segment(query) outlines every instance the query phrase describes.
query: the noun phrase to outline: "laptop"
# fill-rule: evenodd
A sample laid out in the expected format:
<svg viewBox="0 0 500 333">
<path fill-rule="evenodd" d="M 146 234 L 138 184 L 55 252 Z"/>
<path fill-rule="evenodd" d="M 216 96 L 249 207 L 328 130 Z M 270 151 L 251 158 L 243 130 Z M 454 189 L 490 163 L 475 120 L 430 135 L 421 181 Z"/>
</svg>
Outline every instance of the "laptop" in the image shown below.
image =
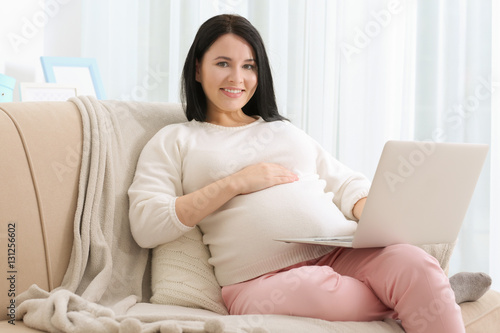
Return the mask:
<svg viewBox="0 0 500 333">
<path fill-rule="evenodd" d="M 351 236 L 334 237 L 324 236 L 305 238 L 283 238 L 275 240 L 286 242 L 313 244 L 359 248 L 380 247 L 401 243 L 417 245 L 454 242 L 458 235 L 486 157 L 489 145 L 480 144 L 446 143 L 406 141 L 388 141 L 384 146 L 365 205 L 355 233 Z"/>
</svg>

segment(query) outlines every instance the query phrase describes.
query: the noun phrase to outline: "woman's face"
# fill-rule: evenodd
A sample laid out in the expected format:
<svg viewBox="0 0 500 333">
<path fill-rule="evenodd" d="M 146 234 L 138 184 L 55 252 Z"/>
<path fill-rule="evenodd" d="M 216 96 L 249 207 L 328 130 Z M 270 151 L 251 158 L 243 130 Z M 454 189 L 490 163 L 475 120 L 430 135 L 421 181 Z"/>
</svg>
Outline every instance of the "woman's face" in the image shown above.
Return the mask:
<svg viewBox="0 0 500 333">
<path fill-rule="evenodd" d="M 213 120 L 223 116 L 231 116 L 242 115 L 242 107 L 252 98 L 257 86 L 257 66 L 254 53 L 252 47 L 242 38 L 233 34 L 225 34 L 218 38 L 205 53 L 201 61 L 196 63 L 196 80 L 201 83 L 207 99 L 207 121 Z"/>
</svg>

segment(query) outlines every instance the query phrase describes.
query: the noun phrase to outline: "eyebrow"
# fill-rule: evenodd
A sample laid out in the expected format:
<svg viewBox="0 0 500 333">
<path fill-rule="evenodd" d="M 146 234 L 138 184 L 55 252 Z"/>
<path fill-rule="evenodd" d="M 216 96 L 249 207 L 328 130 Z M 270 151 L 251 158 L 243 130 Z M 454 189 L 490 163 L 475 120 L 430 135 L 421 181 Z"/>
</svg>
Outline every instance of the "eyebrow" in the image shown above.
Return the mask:
<svg viewBox="0 0 500 333">
<path fill-rule="evenodd" d="M 232 59 L 228 57 L 224 56 L 219 56 L 214 59 L 215 60 L 221 60 L 221 59 L 223 60 L 232 61 Z M 256 62 L 255 59 L 251 58 L 244 60 L 246 62 Z"/>
</svg>

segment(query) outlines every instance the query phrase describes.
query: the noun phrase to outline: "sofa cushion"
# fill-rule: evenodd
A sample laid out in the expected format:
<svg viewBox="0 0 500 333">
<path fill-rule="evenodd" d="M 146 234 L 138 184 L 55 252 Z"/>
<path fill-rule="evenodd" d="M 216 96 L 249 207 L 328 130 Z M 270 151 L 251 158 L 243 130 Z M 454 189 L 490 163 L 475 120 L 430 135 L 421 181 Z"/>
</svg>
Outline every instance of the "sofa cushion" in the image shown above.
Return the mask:
<svg viewBox="0 0 500 333">
<path fill-rule="evenodd" d="M 461 310 L 467 333 L 474 333 L 497 332 L 500 330 L 500 292 L 494 290 L 490 290 L 478 300 L 474 302 L 465 302 L 460 304 Z"/>
<path fill-rule="evenodd" d="M 210 253 L 207 247 L 202 241 L 202 235 L 200 229 L 196 227 L 174 241 L 159 246 L 153 249 L 152 264 L 152 292 L 151 303 L 158 304 L 178 305 L 188 307 L 206 309 L 221 314 L 228 314 L 221 295 L 221 289 L 215 277 L 213 266 L 208 263 Z"/>
</svg>

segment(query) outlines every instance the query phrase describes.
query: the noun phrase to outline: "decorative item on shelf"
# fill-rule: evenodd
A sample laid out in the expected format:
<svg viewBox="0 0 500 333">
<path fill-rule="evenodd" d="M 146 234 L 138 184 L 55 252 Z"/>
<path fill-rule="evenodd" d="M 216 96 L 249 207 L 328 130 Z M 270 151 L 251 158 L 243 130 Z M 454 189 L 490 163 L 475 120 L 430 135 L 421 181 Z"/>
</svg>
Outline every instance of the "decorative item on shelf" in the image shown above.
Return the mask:
<svg viewBox="0 0 500 333">
<path fill-rule="evenodd" d="M 54 83 L 32 83 L 20 82 L 20 100 L 24 102 L 29 101 L 65 101 L 72 97 L 77 96 L 77 89 L 72 86 Z"/>
<path fill-rule="evenodd" d="M 0 102 L 12 102 L 13 100 L 13 91 L 15 87 L 16 79 L 0 73 Z"/>
<path fill-rule="evenodd" d="M 46 82 L 62 84 L 76 87 L 79 95 L 93 96 L 101 100 L 106 98 L 96 59 L 92 58 L 62 57 L 42 56 L 41 61 Z"/>
</svg>

